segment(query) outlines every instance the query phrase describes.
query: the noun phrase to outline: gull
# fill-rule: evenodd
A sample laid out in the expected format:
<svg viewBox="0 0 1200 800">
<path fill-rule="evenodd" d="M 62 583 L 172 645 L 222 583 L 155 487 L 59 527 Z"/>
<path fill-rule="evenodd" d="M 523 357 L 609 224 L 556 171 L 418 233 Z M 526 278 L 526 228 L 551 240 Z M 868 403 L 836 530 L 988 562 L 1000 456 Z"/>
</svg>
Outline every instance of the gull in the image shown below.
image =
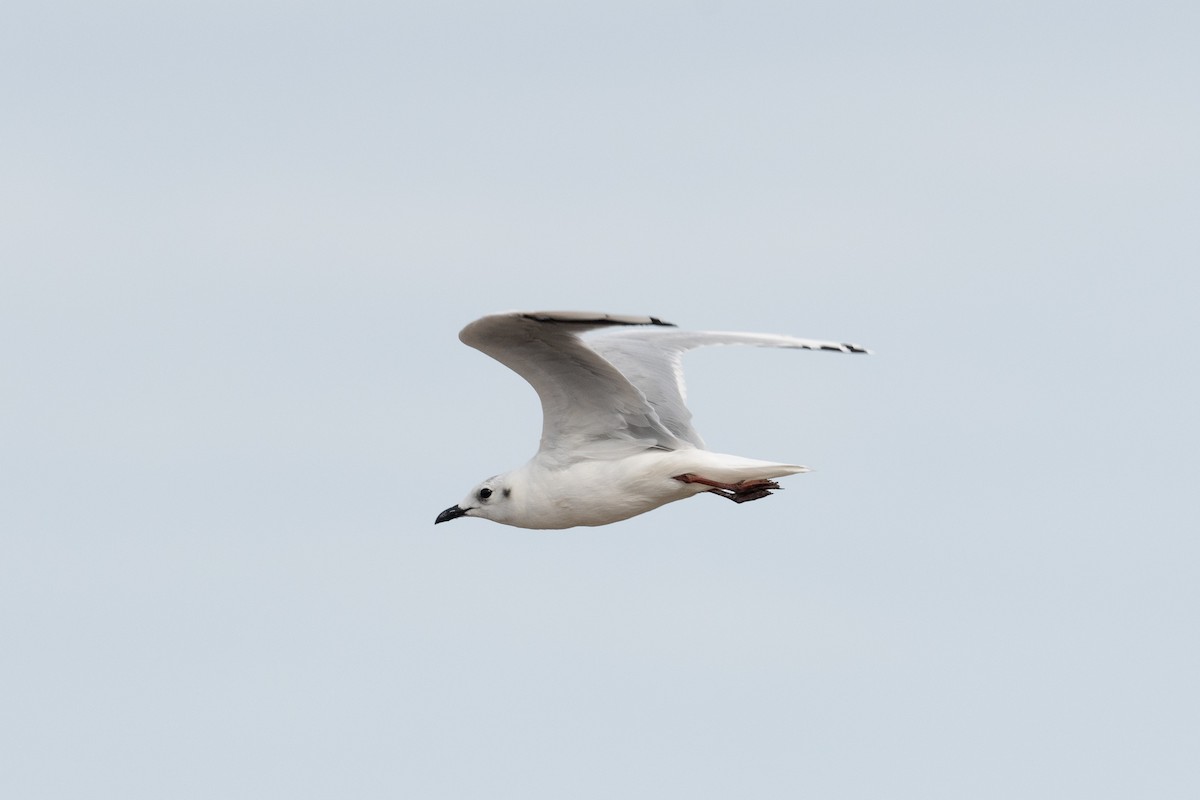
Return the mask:
<svg viewBox="0 0 1200 800">
<path fill-rule="evenodd" d="M 577 312 L 507 312 L 485 316 L 464 327 L 459 340 L 504 364 L 529 382 L 539 395 L 544 416 L 539 450 L 525 465 L 482 481 L 459 503 L 438 514 L 435 524 L 463 517 L 478 517 L 507 525 L 532 529 L 558 529 L 614 523 L 701 493 L 713 493 L 739 504 L 759 499 L 782 487 L 773 479 L 810 471 L 806 466 L 757 460 L 709 451 L 692 425 L 686 404 L 681 355 L 698 346 L 733 344 L 853 353 L 870 352 L 858 345 L 758 333 L 684 331 L 656 317 Z"/>
</svg>

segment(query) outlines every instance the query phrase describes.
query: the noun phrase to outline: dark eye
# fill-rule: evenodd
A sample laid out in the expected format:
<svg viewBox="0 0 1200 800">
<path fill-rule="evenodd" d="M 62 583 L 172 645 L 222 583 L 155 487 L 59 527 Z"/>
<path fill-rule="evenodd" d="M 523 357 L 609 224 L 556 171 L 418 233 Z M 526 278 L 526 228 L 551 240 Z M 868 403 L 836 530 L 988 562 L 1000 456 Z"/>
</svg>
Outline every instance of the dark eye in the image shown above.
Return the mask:
<svg viewBox="0 0 1200 800">
<path fill-rule="evenodd" d="M 478 494 L 480 499 L 485 500 L 489 498 L 492 494 L 492 489 L 484 487 L 480 490 Z"/>
</svg>

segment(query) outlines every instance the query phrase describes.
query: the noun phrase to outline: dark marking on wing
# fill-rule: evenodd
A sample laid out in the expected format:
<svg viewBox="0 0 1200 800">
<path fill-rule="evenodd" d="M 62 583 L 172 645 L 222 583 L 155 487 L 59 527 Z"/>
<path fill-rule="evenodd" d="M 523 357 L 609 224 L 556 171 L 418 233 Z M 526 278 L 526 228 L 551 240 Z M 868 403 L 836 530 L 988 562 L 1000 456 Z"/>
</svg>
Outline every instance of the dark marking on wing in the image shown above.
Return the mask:
<svg viewBox="0 0 1200 800">
<path fill-rule="evenodd" d="M 821 350 L 838 352 L 857 353 L 869 353 L 870 351 L 858 345 L 846 343 L 840 344 L 829 344 L 820 346 Z"/>
<path fill-rule="evenodd" d="M 537 322 L 570 325 L 586 325 L 590 326 L 605 325 L 625 325 L 629 326 L 650 325 L 672 327 L 678 327 L 674 324 L 652 316 L 646 317 L 600 314 L 591 315 L 579 312 L 523 312 L 520 316 Z"/>
</svg>

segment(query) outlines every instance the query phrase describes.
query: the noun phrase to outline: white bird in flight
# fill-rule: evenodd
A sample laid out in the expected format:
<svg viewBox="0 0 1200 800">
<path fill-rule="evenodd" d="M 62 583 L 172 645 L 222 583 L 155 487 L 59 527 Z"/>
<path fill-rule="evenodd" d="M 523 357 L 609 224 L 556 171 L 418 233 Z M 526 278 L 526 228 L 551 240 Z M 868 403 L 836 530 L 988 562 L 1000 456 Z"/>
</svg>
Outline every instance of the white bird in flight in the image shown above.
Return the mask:
<svg viewBox="0 0 1200 800">
<path fill-rule="evenodd" d="M 488 315 L 464 327 L 458 338 L 509 367 L 533 385 L 542 403 L 543 426 L 539 450 L 527 464 L 479 483 L 460 503 L 438 514 L 435 524 L 463 517 L 478 517 L 521 528 L 552 529 L 611 524 L 700 493 L 714 493 L 738 503 L 761 499 L 780 487 L 774 478 L 810 471 L 804 466 L 763 461 L 709 451 L 693 427 L 686 404 L 681 354 L 699 346 L 732 344 L 859 353 L 869 352 L 858 345 L 756 333 L 682 331 L 657 318 L 577 312 L 512 312 Z M 604 329 L 585 338 L 579 334 Z"/>
</svg>

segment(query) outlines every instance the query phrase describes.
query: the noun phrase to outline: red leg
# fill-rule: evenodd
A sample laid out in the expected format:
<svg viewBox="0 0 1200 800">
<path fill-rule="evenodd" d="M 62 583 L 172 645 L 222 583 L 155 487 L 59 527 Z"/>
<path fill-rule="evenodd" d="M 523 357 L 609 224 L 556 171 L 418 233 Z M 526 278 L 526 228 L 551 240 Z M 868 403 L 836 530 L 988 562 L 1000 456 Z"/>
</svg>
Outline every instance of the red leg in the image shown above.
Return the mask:
<svg viewBox="0 0 1200 800">
<path fill-rule="evenodd" d="M 781 488 L 776 481 L 765 479 L 755 479 L 732 483 L 721 482 L 691 473 L 684 473 L 673 478 L 684 483 L 696 483 L 711 487 L 708 491 L 717 494 L 738 503 L 746 502 L 762 498 L 771 494 L 771 490 L 776 490 Z"/>
</svg>

